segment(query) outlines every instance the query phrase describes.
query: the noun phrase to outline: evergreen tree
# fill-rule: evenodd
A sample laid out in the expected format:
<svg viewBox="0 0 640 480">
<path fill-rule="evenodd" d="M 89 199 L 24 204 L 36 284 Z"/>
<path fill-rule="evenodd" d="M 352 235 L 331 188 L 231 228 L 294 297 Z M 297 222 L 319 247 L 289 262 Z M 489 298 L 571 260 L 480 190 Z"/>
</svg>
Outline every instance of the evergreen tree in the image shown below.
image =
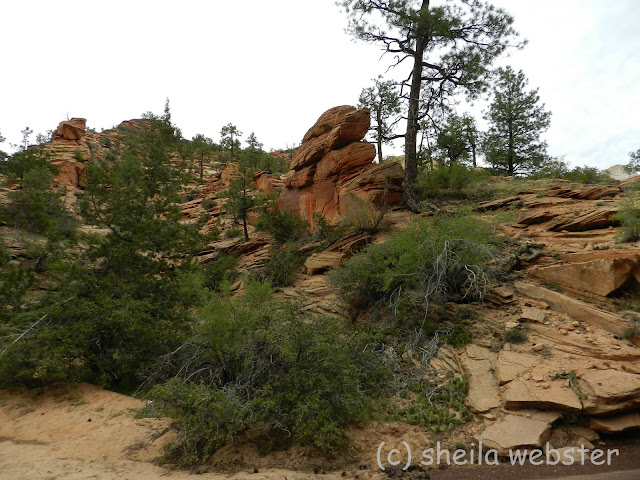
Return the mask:
<svg viewBox="0 0 640 480">
<path fill-rule="evenodd" d="M 200 238 L 196 227 L 181 222 L 182 215 L 178 207 L 179 193 L 188 180 L 185 166 L 174 161 L 181 134 L 171 123 L 168 107 L 163 116 L 146 115 L 149 122 L 138 131 L 130 131 L 123 144 L 110 150 L 114 159 L 91 162 L 86 171 L 86 187 L 80 210 L 85 223 L 107 229 L 109 233 L 87 237 L 87 246 L 77 253 L 77 261 L 58 264 L 57 286 L 27 311 L 14 314 L 10 322 L 0 325 L 0 347 L 0 384 L 21 384 L 35 386 L 57 381 L 87 381 L 113 387 L 117 385 L 130 388 L 138 383 L 138 374 L 156 358 L 176 347 L 189 331 L 189 313 L 196 302 L 193 296 L 196 289 L 183 286 L 188 279 L 193 265 L 193 254 L 199 247 Z M 20 341 L 4 342 L 13 336 Z"/>
<path fill-rule="evenodd" d="M 548 158 L 546 151 L 547 145 L 539 136 L 549 128 L 551 113 L 544 110 L 544 104 L 539 103 L 538 89 L 526 90 L 528 81 L 522 71 L 516 72 L 510 67 L 497 69 L 498 78 L 493 90 L 494 98 L 485 116 L 489 123 L 489 129 L 483 140 L 483 149 L 486 160 L 496 169 L 512 175 L 532 172 L 541 167 Z"/>
<path fill-rule="evenodd" d="M 381 75 L 373 81 L 375 86 L 363 89 L 359 97 L 359 101 L 358 108 L 368 108 L 371 112 L 375 124 L 370 128 L 373 133 L 373 138 L 377 145 L 378 157 L 378 163 L 383 162 L 382 145 L 388 143 L 395 138 L 393 132 L 393 128 L 400 119 L 401 105 L 399 93 L 397 92 L 395 83 L 391 81 L 383 81 Z"/>
<path fill-rule="evenodd" d="M 7 157 L 7 155 L 4 151 L 0 150 L 0 162 L 4 161 Z M 0 143 L 4 143 L 4 142 L 6 139 L 0 132 Z M 1 173 L 1 169 L 0 171 Z"/>
<path fill-rule="evenodd" d="M 239 131 L 235 125 L 230 123 L 225 126 L 223 126 L 220 133 L 221 137 L 221 141 L 220 143 L 222 147 L 228 149 L 230 154 L 230 160 L 233 161 L 235 160 L 237 153 L 241 146 L 240 137 L 242 136 L 242 132 Z"/>
<path fill-rule="evenodd" d="M 636 150 L 638 151 L 633 152 L 629 152 L 630 162 L 624 167 L 627 173 L 634 175 L 640 172 L 640 149 Z"/>
<path fill-rule="evenodd" d="M 204 167 L 204 162 L 209 159 L 213 151 L 214 144 L 212 139 L 201 134 L 198 134 L 192 138 L 192 144 L 194 148 L 194 152 L 199 163 L 199 175 L 200 179 L 203 179 Z"/>
<path fill-rule="evenodd" d="M 383 50 L 395 56 L 397 65 L 408 59 L 412 64 L 411 74 L 402 84 L 409 89 L 403 97 L 407 103 L 407 124 L 405 137 L 405 189 L 408 205 L 414 209 L 418 208 L 418 194 L 415 188 L 417 173 L 417 138 L 421 116 L 427 115 L 428 109 L 421 108 L 421 95 L 425 85 L 429 91 L 429 98 L 441 101 L 461 88 L 471 97 L 477 96 L 484 88 L 484 82 L 490 63 L 510 45 L 516 33 L 512 27 L 513 19 L 506 12 L 480 0 L 457 0 L 434 6 L 430 6 L 430 0 L 339 0 L 339 4 L 350 14 L 350 31 L 357 39 L 381 45 Z"/>
</svg>

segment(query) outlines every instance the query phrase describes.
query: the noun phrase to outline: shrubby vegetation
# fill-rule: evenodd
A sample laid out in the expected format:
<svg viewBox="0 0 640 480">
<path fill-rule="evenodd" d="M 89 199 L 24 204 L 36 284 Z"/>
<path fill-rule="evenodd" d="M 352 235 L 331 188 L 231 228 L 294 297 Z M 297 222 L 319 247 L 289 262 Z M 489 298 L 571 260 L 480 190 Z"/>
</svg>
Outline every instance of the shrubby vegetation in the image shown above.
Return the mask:
<svg viewBox="0 0 640 480">
<path fill-rule="evenodd" d="M 252 430 L 262 432 L 262 449 L 267 450 L 286 447 L 294 443 L 314 446 L 325 452 L 341 448 L 346 443 L 341 428 L 352 422 L 369 419 L 375 405 L 374 400 L 382 394 L 389 372 L 367 345 L 366 337 L 330 318 L 306 316 L 299 305 L 274 300 L 268 282 L 249 282 L 244 296 L 232 298 L 227 294 L 213 300 L 199 312 L 200 319 L 195 334 L 173 353 L 162 358 L 153 377 L 154 381 L 171 378 L 165 385 L 153 387 L 149 395 L 154 401 L 154 413 L 168 414 L 177 419 L 182 428 L 171 454 L 185 464 L 202 461 L 234 437 Z"/>
<path fill-rule="evenodd" d="M 529 178 L 535 179 L 552 178 L 563 179 L 578 183 L 591 184 L 609 183 L 613 180 L 607 174 L 594 167 L 583 166 L 570 169 L 567 163 L 563 161 L 553 159 L 542 164 L 540 169 L 531 174 Z"/>
<path fill-rule="evenodd" d="M 118 161 L 92 162 L 87 168 L 87 186 L 81 202 L 81 214 L 85 223 L 109 229 L 110 235 L 88 237 L 79 248 L 67 253 L 57 248 L 57 231 L 50 226 L 61 224 L 56 211 L 41 209 L 43 232 L 49 236 L 49 243 L 42 248 L 47 261 L 33 264 L 32 271 L 46 269 L 50 272 L 48 292 L 32 299 L 28 308 L 3 308 L 3 315 L 6 319 L 0 327 L 0 382 L 4 385 L 18 384 L 37 386 L 57 381 L 87 381 L 111 387 L 125 388 L 139 384 L 138 373 L 158 356 L 177 346 L 189 329 L 189 311 L 194 302 L 188 290 L 182 287 L 192 266 L 190 259 L 199 242 L 199 235 L 195 227 L 180 223 L 179 194 L 188 177 L 183 165 L 173 165 L 171 155 L 179 140 L 178 132 L 172 124 L 167 106 L 162 117 L 149 116 L 149 126 L 136 133 L 132 132 L 119 150 L 111 150 Z M 6 265 L 3 274 L 27 281 L 31 275 Z M 14 281 L 12 304 L 19 305 L 18 293 L 24 289 L 19 281 Z M 24 173 L 22 193 L 27 192 L 29 176 L 36 168 Z M 35 185 L 52 198 L 59 194 L 50 191 L 40 182 Z"/>
<path fill-rule="evenodd" d="M 390 310 L 394 315 L 400 310 L 403 314 L 398 316 L 421 319 L 425 318 L 430 303 L 445 300 L 455 294 L 466 300 L 481 299 L 488 289 L 491 281 L 490 264 L 496 253 L 491 229 L 487 224 L 468 216 L 448 216 L 442 215 L 417 221 L 398 233 L 390 235 L 384 244 L 368 246 L 361 255 L 355 256 L 346 261 L 342 267 L 332 272 L 332 279 L 352 303 L 363 306 L 375 304 Z"/>
</svg>

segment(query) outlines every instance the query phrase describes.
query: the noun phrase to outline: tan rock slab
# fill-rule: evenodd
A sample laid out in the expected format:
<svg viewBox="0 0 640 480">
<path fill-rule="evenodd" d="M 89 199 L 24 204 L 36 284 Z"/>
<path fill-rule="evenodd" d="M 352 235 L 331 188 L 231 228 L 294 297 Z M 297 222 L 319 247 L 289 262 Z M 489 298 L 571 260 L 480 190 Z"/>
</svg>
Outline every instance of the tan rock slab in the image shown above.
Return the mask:
<svg viewBox="0 0 640 480">
<path fill-rule="evenodd" d="M 613 369 L 606 370 L 590 370 L 581 375 L 579 382 L 581 390 L 589 396 L 584 401 L 584 410 L 586 414 L 595 415 L 610 414 L 616 412 L 620 412 L 640 407 L 640 375 Z"/>
<path fill-rule="evenodd" d="M 516 379 L 507 384 L 503 393 L 503 400 L 506 409 L 546 409 L 565 412 L 578 413 L 582 412 L 582 404 L 580 400 L 572 389 L 564 388 L 562 381 L 548 381 L 543 383 L 521 379 Z"/>
<path fill-rule="evenodd" d="M 482 441 L 484 445 L 497 450 L 499 455 L 508 455 L 510 449 L 525 448 L 533 448 L 540 447 L 546 442 L 549 437 L 551 429 L 551 425 L 549 422 L 517 415 L 507 415 L 505 418 L 486 428 L 477 438 L 478 441 Z"/>
<path fill-rule="evenodd" d="M 627 258 L 620 258 L 616 259 L 602 259 L 576 263 L 538 267 L 529 271 L 531 275 L 562 286 L 604 297 L 609 295 L 621 287 L 640 270 L 640 265 L 637 261 Z"/>
<path fill-rule="evenodd" d="M 618 335 L 623 335 L 625 331 L 630 327 L 629 322 L 620 316 L 596 308 L 584 302 L 580 301 L 558 292 L 526 282 L 515 282 L 514 285 L 517 292 L 533 299 L 542 301 L 546 303 L 556 311 L 567 314 L 576 319 L 584 322 L 589 325 L 594 326 Z"/>
<path fill-rule="evenodd" d="M 543 323 L 546 319 L 546 313 L 542 310 L 537 308 L 529 307 L 524 306 L 520 314 L 518 320 L 522 322 L 530 322 Z"/>
<path fill-rule="evenodd" d="M 466 402 L 470 409 L 475 412 L 484 412 L 500 406 L 501 404 L 497 381 L 492 371 L 494 363 L 496 359 L 496 354 L 487 349 L 474 344 L 470 344 L 465 348 L 465 352 L 460 355 L 460 363 L 469 377 L 469 390 Z"/>
<path fill-rule="evenodd" d="M 497 380 L 500 385 L 503 385 L 510 382 L 526 372 L 530 372 L 533 367 L 538 364 L 538 357 L 536 356 L 513 351 L 501 350 L 498 355 L 495 368 Z"/>
<path fill-rule="evenodd" d="M 589 424 L 590 428 L 598 432 L 605 433 L 617 433 L 625 431 L 640 429 L 640 412 L 633 412 L 621 415 L 602 417 L 592 417 Z"/>
<path fill-rule="evenodd" d="M 346 255 L 344 252 L 334 251 L 323 251 L 325 252 L 314 253 L 305 261 L 304 268 L 305 273 L 309 275 L 314 275 L 330 269 L 339 267 Z"/>
</svg>

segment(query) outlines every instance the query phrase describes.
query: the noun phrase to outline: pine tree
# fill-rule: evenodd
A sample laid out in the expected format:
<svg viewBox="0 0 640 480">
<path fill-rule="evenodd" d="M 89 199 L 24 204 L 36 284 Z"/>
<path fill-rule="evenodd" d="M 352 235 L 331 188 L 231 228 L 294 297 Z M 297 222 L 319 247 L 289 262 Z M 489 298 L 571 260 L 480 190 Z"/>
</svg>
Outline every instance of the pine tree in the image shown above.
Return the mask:
<svg viewBox="0 0 640 480">
<path fill-rule="evenodd" d="M 339 0 L 337 4 L 342 6 L 350 16 L 349 30 L 357 38 L 367 42 L 379 44 L 385 52 L 394 55 L 396 66 L 408 60 L 412 65 L 411 75 L 401 83 L 409 90 L 402 95 L 407 104 L 407 125 L 405 135 L 405 191 L 408 207 L 418 209 L 418 193 L 415 187 L 417 178 L 417 139 L 421 118 L 429 113 L 422 98 L 424 90 L 428 90 L 428 105 L 434 100 L 441 102 L 460 89 L 473 98 L 483 91 L 488 70 L 493 60 L 512 44 L 512 38 L 517 34 L 512 27 L 513 18 L 504 11 L 479 0 L 455 0 L 431 7 L 430 0 Z"/>
<path fill-rule="evenodd" d="M 526 90 L 528 81 L 522 71 L 516 72 L 510 67 L 497 69 L 498 78 L 493 90 L 494 98 L 485 116 L 490 124 L 489 129 L 484 138 L 482 147 L 486 160 L 496 169 L 512 175 L 534 172 L 548 159 L 546 143 L 540 138 L 542 133 L 547 130 L 550 124 L 551 113 L 544 110 L 544 104 L 540 104 L 538 89 Z"/>
<path fill-rule="evenodd" d="M 371 128 L 373 135 L 373 140 L 377 143 L 378 161 L 380 164 L 383 160 L 382 145 L 388 143 L 394 138 L 393 129 L 400 119 L 399 115 L 401 111 L 401 100 L 398 92 L 395 83 L 391 81 L 383 81 L 380 75 L 374 82 L 374 86 L 363 89 L 359 97 L 359 101 L 358 108 L 368 108 L 371 112 L 374 122 Z"/>
</svg>

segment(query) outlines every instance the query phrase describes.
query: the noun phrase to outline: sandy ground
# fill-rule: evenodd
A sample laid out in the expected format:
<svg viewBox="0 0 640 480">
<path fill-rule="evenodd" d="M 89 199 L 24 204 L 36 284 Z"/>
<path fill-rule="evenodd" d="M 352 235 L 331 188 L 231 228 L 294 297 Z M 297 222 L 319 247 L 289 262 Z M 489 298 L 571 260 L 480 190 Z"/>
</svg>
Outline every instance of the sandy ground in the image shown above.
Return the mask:
<svg viewBox="0 0 640 480">
<path fill-rule="evenodd" d="M 136 419 L 136 411 L 145 405 L 142 401 L 85 384 L 59 387 L 40 394 L 0 391 L 0 480 L 50 480 L 59 479 L 142 480 L 164 478 L 177 480 L 197 478 L 202 479 L 278 479 L 299 480 L 309 477 L 308 473 L 271 469 L 257 474 L 247 471 L 239 471 L 231 475 L 170 470 L 153 464 L 153 460 L 162 454 L 164 445 L 174 437 L 169 420 L 150 418 Z M 322 476 L 329 479 L 338 478 L 338 474 Z"/>
<path fill-rule="evenodd" d="M 386 477 L 375 467 L 375 444 L 381 438 L 399 441 L 404 439 L 414 444 L 425 444 L 432 439 L 420 428 L 402 424 L 363 424 L 355 427 L 348 433 L 354 445 L 353 457 L 323 464 L 303 450 L 292 449 L 261 457 L 253 446 L 237 445 L 220 450 L 217 463 L 229 465 L 228 474 L 208 467 L 195 471 L 173 470 L 156 465 L 152 462 L 163 453 L 163 447 L 176 436 L 168 419 L 136 418 L 137 411 L 146 405 L 143 401 L 85 384 L 50 388 L 43 392 L 0 391 L 0 480 L 76 480 L 83 479 L 118 480 L 182 479 L 249 480 L 303 480 L 310 479 L 335 480 L 339 479 L 380 480 Z M 583 479 L 592 474 L 609 474 L 611 479 L 640 479 L 640 443 L 635 436 L 616 444 L 621 450 L 621 457 L 607 470 L 590 466 L 574 468 L 526 468 L 503 465 L 491 468 L 453 468 L 423 472 L 404 473 L 404 478 L 415 480 L 431 479 L 436 480 L 478 480 L 488 478 L 495 480 L 562 478 L 577 474 Z M 614 470 L 625 470 L 625 476 L 613 476 Z M 281 464 L 298 470 L 280 469 Z"/>
</svg>

